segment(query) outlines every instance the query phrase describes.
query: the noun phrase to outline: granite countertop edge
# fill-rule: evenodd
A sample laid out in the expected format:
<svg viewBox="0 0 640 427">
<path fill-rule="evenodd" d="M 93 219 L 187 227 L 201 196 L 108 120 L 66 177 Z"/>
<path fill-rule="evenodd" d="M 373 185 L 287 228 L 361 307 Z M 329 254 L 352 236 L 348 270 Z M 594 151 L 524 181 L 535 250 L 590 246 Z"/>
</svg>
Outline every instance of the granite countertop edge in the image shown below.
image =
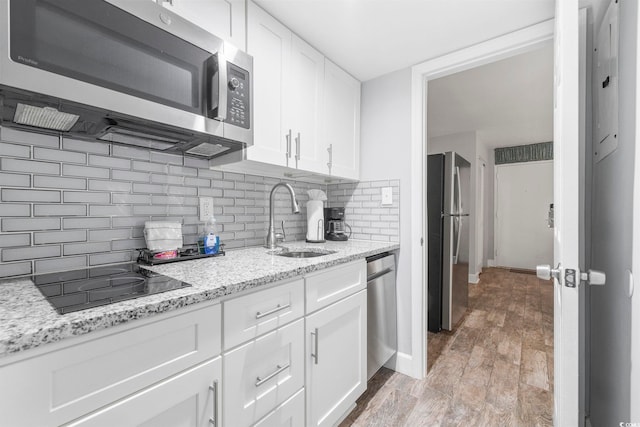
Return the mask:
<svg viewBox="0 0 640 427">
<path fill-rule="evenodd" d="M 227 256 L 206 260 L 190 261 L 147 267 L 153 271 L 190 283 L 190 287 L 64 315 L 59 315 L 44 298 L 30 279 L 26 278 L 0 280 L 0 359 L 51 343 L 124 324 L 133 320 L 148 318 L 163 313 L 204 302 L 218 300 L 224 297 L 279 281 L 296 277 L 381 253 L 400 249 L 399 243 L 359 241 L 330 242 L 312 247 L 338 251 L 334 254 L 310 259 L 292 259 L 269 254 L 265 248 L 246 248 L 227 251 Z M 210 269 L 226 279 L 219 284 L 211 284 Z M 290 249 L 310 247 L 302 241 L 283 245 Z"/>
</svg>

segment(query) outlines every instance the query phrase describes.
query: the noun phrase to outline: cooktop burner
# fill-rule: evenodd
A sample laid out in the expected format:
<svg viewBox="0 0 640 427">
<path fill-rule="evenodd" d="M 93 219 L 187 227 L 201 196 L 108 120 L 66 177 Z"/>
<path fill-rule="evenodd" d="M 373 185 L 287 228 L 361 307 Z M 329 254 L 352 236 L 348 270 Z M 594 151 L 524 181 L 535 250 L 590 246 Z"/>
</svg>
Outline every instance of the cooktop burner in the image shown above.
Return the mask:
<svg viewBox="0 0 640 427">
<path fill-rule="evenodd" d="M 108 266 L 31 276 L 31 279 L 53 307 L 61 314 L 73 312 L 113 303 L 191 286 L 187 283 L 161 275 L 140 267 L 136 264 L 129 263 Z"/>
</svg>

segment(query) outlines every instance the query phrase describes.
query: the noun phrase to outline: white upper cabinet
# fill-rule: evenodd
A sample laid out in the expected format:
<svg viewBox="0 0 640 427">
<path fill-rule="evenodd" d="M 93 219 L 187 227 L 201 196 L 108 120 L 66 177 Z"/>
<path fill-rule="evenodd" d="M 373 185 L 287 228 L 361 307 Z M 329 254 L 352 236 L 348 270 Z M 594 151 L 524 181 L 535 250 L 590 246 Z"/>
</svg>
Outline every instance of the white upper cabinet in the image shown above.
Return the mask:
<svg viewBox="0 0 640 427">
<path fill-rule="evenodd" d="M 247 33 L 247 52 L 254 57 L 253 75 L 254 91 L 254 143 L 246 152 L 247 159 L 282 166 L 288 166 L 291 161 L 290 150 L 293 142 L 289 133 L 284 130 L 283 116 L 285 99 L 285 93 L 288 76 L 288 67 L 290 60 L 291 32 L 259 7 L 249 2 Z"/>
<path fill-rule="evenodd" d="M 168 1 L 162 1 L 163 6 L 171 10 L 175 13 L 199 26 L 211 33 L 231 43 L 242 50 L 246 50 L 245 5 L 245 0 L 172 0 Z"/>
<path fill-rule="evenodd" d="M 330 148 L 330 175 L 359 180 L 360 144 L 360 82 L 327 59 L 325 59 L 324 80 L 324 133 L 323 140 L 325 145 Z"/>
<path fill-rule="evenodd" d="M 292 129 L 293 145 L 294 167 L 307 171 L 328 174 L 326 146 L 322 142 L 320 137 L 322 128 L 321 124 L 323 87 L 324 83 L 324 56 L 298 37 L 293 34 L 291 48 L 290 79 L 288 83 L 288 97 L 286 101 L 286 129 Z"/>
</svg>

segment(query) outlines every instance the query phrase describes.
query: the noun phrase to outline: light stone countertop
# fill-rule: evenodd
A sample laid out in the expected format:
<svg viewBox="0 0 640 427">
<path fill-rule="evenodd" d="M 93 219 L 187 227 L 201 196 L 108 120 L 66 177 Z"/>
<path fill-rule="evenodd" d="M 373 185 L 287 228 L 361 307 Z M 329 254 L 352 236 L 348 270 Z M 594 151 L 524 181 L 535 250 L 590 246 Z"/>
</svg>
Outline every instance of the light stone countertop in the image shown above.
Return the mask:
<svg viewBox="0 0 640 427">
<path fill-rule="evenodd" d="M 284 243 L 283 246 L 292 250 L 303 248 L 328 249 L 337 253 L 319 257 L 302 259 L 289 258 L 273 255 L 266 248 L 258 247 L 231 250 L 225 251 L 227 256 L 172 263 L 163 265 L 147 267 L 151 270 L 191 284 L 191 287 L 184 288 L 62 315 L 58 314 L 36 287 L 28 278 L 0 280 L 0 358 L 70 337 L 84 334 L 205 301 L 210 301 L 246 290 L 373 255 L 398 249 L 400 244 L 394 243 L 350 240 L 346 242 L 327 242 L 323 244 L 311 244 L 303 242 Z"/>
</svg>

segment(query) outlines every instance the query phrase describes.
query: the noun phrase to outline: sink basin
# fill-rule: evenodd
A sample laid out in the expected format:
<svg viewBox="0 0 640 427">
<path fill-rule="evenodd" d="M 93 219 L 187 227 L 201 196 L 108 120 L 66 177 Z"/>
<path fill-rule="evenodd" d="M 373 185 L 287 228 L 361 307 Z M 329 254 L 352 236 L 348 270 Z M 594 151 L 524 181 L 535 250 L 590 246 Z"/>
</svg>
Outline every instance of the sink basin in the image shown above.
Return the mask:
<svg viewBox="0 0 640 427">
<path fill-rule="evenodd" d="M 298 250 L 288 251 L 288 250 L 277 253 L 275 255 L 292 258 L 309 258 L 322 256 L 332 254 L 336 251 L 332 251 L 317 249 L 312 250 Z"/>
</svg>

